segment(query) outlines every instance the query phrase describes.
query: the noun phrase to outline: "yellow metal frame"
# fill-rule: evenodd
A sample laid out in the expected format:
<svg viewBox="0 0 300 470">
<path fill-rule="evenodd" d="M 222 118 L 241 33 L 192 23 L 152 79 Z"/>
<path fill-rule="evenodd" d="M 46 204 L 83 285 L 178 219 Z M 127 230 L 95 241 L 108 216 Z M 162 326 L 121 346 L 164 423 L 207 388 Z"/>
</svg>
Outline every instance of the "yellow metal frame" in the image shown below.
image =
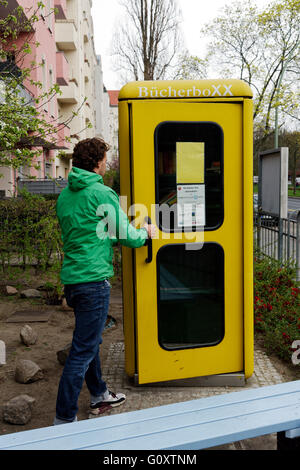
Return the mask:
<svg viewBox="0 0 300 470">
<path fill-rule="evenodd" d="M 253 374 L 254 368 L 254 343 L 253 338 L 254 334 L 253 301 L 253 123 L 253 105 L 252 100 L 245 99 L 243 105 L 243 151 L 244 179 L 243 183 L 244 189 L 243 199 L 244 209 L 243 225 L 244 237 L 244 366 L 245 378 L 249 378 Z"/>
<path fill-rule="evenodd" d="M 240 103 L 242 107 L 242 125 L 243 173 L 242 189 L 243 197 L 242 207 L 243 213 L 243 251 L 244 255 L 243 274 L 243 297 L 244 310 L 243 321 L 244 374 L 247 379 L 253 372 L 253 214 L 252 203 L 253 199 L 252 188 L 252 164 L 253 160 L 252 153 L 252 94 L 250 89 L 244 82 L 236 81 L 226 81 L 225 89 L 229 87 L 230 83 L 234 82 L 230 89 L 234 96 L 219 97 L 185 98 L 179 97 L 163 100 L 169 103 L 179 102 L 183 103 Z M 131 108 L 138 98 L 138 86 L 147 86 L 151 88 L 155 86 L 157 90 L 165 90 L 167 85 L 177 90 L 190 89 L 207 90 L 210 84 L 214 84 L 214 90 L 222 91 L 217 81 L 199 81 L 195 82 L 139 82 L 127 85 L 121 90 L 119 98 L 119 136 L 121 183 L 121 194 L 127 197 L 128 208 L 135 201 L 132 165 L 135 165 L 131 160 L 133 142 L 130 125 L 130 116 Z M 124 323 L 126 373 L 131 377 L 140 370 L 136 355 L 138 338 L 135 312 L 137 307 L 136 302 L 136 291 L 139 282 L 135 278 L 135 269 L 136 257 L 142 256 L 141 252 L 122 247 L 122 254 Z M 157 99 L 143 99 L 143 102 L 157 102 Z M 209 232 L 205 232 L 205 241 L 209 241 Z M 203 237 L 203 233 L 199 233 L 199 238 Z M 144 257 L 145 251 L 141 248 Z M 174 357 L 178 355 L 175 350 Z"/>
</svg>

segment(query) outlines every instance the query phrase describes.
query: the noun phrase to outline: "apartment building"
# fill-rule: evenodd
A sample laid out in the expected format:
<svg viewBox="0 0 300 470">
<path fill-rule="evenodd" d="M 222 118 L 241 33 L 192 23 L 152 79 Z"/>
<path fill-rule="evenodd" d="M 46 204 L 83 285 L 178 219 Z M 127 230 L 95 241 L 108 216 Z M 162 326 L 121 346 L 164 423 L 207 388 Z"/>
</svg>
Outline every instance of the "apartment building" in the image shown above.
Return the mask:
<svg viewBox="0 0 300 470">
<path fill-rule="evenodd" d="M 40 164 L 40 169 L 30 168 L 21 168 L 19 172 L 9 168 L 0 169 L 4 177 L 0 179 L 0 189 L 5 190 L 5 196 L 14 194 L 17 181 L 33 176 L 41 180 L 48 178 L 67 178 L 71 167 L 71 159 L 74 146 L 79 140 L 101 134 L 101 130 L 97 123 L 102 119 L 98 116 L 102 111 L 103 77 L 102 86 L 99 90 L 99 61 L 101 66 L 101 61 L 96 55 L 94 45 L 93 21 L 91 14 L 92 0 L 44 0 L 45 8 L 39 11 L 40 18 L 34 25 L 31 41 L 33 45 L 31 54 L 25 58 L 24 66 L 29 66 L 32 60 L 43 65 L 32 70 L 32 79 L 42 82 L 43 90 L 48 91 L 56 82 L 60 87 L 61 93 L 55 96 L 40 109 L 46 120 L 57 123 L 57 133 L 56 144 L 41 141 L 42 152 L 36 163 Z M 23 7 L 25 14 L 29 17 L 38 6 L 38 0 L 9 0 L 7 9 L 0 11 L 0 15 L 10 13 L 19 5 Z M 25 86 L 30 93 L 35 97 L 42 92 L 28 82 Z M 24 40 L 21 33 L 19 41 Z M 39 43 L 38 48 L 33 44 Z M 53 12 L 55 6 L 57 14 Z M 70 137 L 70 142 L 65 139 Z"/>
<path fill-rule="evenodd" d="M 25 55 L 21 61 L 17 54 L 16 63 L 16 67 L 32 68 L 31 77 L 34 82 L 39 82 L 43 84 L 42 90 L 28 81 L 24 85 L 26 93 L 34 99 L 49 87 L 55 83 L 56 75 L 56 50 L 54 36 L 54 24 L 55 26 L 54 13 L 50 14 L 51 3 L 49 0 L 45 9 L 40 11 L 40 19 L 35 23 L 34 28 L 30 33 L 24 32 L 20 33 L 17 40 L 12 40 L 20 49 L 25 41 L 29 41 L 32 53 Z M 5 176 L 0 179 L 0 189 L 5 192 L 5 196 L 12 196 L 15 192 L 16 181 L 31 176 L 38 178 L 44 178 L 47 176 L 54 176 L 53 165 L 52 163 L 59 146 L 54 145 L 46 142 L 36 142 L 36 146 L 41 151 L 41 155 L 34 161 L 31 168 L 24 167 L 17 171 L 10 168 L 1 168 L 0 172 Z M 37 9 L 37 2 L 30 0 L 11 0 L 6 7 L 1 7 L 1 15 L 5 16 L 14 12 L 18 6 L 22 6 L 25 14 L 29 19 Z M 39 111 L 48 122 L 56 122 L 58 117 L 58 112 L 56 100 L 55 99 L 50 102 L 44 102 Z M 11 45 L 8 43 L 7 48 L 8 54 L 14 53 L 10 49 Z M 32 67 L 32 61 L 43 65 Z M 40 167 L 38 170 L 33 167 L 38 164 Z M 42 45 L 37 47 L 37 41 Z"/>
<path fill-rule="evenodd" d="M 97 105 L 96 114 L 96 135 L 108 141 L 109 137 L 109 122 L 110 104 L 110 100 L 109 95 L 104 84 L 101 57 L 97 54 L 97 62 L 95 78 L 96 82 L 96 101 Z"/>
<path fill-rule="evenodd" d="M 118 147 L 119 149 L 118 140 L 118 102 L 119 90 L 109 90 L 107 91 L 109 98 L 109 111 L 107 120 L 108 124 L 108 131 L 107 138 L 111 148 L 108 156 L 108 160 L 113 160 L 118 158 Z"/>
<path fill-rule="evenodd" d="M 71 145 L 65 151 L 65 157 L 55 161 L 56 169 L 56 176 L 66 178 L 70 168 L 73 146 L 80 140 L 94 136 L 96 132 L 96 117 L 100 107 L 99 98 L 96 93 L 97 85 L 96 80 L 97 58 L 94 46 L 94 36 L 93 22 L 91 14 L 92 0 L 53 0 L 58 12 L 55 23 L 55 33 L 58 61 L 60 65 L 61 75 L 58 79 L 62 94 L 57 98 L 58 104 L 58 112 L 61 120 L 65 122 L 73 115 L 73 118 L 69 125 L 70 129 L 64 128 L 63 132 L 67 132 L 71 138 Z"/>
</svg>

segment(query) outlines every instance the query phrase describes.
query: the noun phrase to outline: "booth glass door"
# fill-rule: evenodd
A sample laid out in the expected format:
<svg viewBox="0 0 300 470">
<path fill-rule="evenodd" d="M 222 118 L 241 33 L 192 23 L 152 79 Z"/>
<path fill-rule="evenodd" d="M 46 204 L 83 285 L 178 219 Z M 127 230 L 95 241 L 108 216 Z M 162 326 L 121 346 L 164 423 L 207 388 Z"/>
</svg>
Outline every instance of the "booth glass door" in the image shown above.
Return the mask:
<svg viewBox="0 0 300 470">
<path fill-rule="evenodd" d="M 158 336 L 158 340 L 161 347 L 169 351 L 217 345 L 224 338 L 224 252 L 220 245 L 213 243 L 205 243 L 201 249 L 193 250 L 187 250 L 184 244 L 166 245 L 159 250 L 157 254 Z"/>
<path fill-rule="evenodd" d="M 243 257 L 242 232 L 242 105 L 238 103 L 216 103 L 156 102 L 136 101 L 131 104 L 132 196 L 140 216 L 143 212 L 143 205 L 157 227 L 158 237 L 152 241 L 152 262 L 146 262 L 148 247 L 135 250 L 134 257 L 135 281 L 135 315 L 136 359 L 138 380 L 140 384 L 223 373 L 243 371 Z"/>
</svg>

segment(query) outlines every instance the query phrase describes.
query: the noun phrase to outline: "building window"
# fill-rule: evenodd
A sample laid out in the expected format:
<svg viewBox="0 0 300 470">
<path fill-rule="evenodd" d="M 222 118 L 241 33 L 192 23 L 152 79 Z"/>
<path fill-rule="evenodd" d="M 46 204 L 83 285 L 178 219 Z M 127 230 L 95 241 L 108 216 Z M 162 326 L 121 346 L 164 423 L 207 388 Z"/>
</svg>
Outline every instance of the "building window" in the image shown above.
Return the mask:
<svg viewBox="0 0 300 470">
<path fill-rule="evenodd" d="M 20 180 L 24 180 L 29 179 L 31 175 L 30 168 L 28 165 L 23 165 L 19 170 L 18 177 L 19 175 Z"/>
<path fill-rule="evenodd" d="M 162 231 L 172 232 L 184 229 L 199 230 L 214 230 L 222 225 L 224 214 L 223 191 L 223 131 L 217 123 L 211 122 L 163 122 L 156 128 L 155 135 L 156 194 L 156 204 L 160 206 L 158 215 L 159 225 Z M 170 217 L 164 217 L 164 210 L 168 205 Z"/>
<path fill-rule="evenodd" d="M 52 164 L 50 163 L 46 163 L 45 166 L 45 174 L 46 178 L 51 177 L 52 177 Z"/>
</svg>

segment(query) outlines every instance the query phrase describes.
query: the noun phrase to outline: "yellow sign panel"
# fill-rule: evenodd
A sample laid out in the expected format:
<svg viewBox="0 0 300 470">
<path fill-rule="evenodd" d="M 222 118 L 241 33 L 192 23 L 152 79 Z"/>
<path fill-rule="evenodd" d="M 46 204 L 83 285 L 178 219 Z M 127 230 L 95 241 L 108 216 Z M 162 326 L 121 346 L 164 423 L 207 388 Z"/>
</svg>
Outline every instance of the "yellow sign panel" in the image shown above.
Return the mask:
<svg viewBox="0 0 300 470">
<path fill-rule="evenodd" d="M 204 142 L 176 142 L 176 162 L 177 184 L 200 184 L 204 183 Z"/>
</svg>

